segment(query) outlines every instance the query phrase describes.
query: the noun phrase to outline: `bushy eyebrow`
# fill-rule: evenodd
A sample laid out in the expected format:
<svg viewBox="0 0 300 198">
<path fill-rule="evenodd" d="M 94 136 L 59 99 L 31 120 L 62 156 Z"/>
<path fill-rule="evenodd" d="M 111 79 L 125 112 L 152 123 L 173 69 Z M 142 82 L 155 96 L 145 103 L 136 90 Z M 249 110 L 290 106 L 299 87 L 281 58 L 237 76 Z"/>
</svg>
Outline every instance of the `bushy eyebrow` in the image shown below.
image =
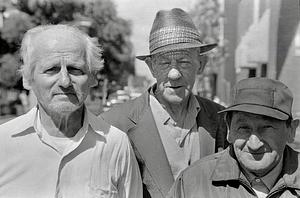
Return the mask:
<svg viewBox="0 0 300 198">
<path fill-rule="evenodd" d="M 78 67 L 83 66 L 85 63 L 85 61 L 81 60 L 79 61 L 70 61 L 67 63 L 67 67 L 71 66 Z"/>
</svg>

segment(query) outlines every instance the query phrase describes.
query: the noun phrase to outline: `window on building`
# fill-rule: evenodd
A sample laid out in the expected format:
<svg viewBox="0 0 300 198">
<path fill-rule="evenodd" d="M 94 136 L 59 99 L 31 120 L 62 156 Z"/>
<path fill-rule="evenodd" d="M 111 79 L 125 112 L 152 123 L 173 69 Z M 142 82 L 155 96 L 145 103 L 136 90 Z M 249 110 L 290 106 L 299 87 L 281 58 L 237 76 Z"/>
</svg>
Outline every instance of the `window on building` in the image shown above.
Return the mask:
<svg viewBox="0 0 300 198">
<path fill-rule="evenodd" d="M 261 67 L 261 77 L 267 77 L 267 64 L 262 64 Z"/>
<path fill-rule="evenodd" d="M 295 44 L 295 56 L 300 56 L 300 26 L 299 26 L 296 34 L 294 42 Z"/>
<path fill-rule="evenodd" d="M 249 69 L 249 71 L 248 78 L 255 77 L 256 77 L 256 68 L 253 68 Z"/>
</svg>

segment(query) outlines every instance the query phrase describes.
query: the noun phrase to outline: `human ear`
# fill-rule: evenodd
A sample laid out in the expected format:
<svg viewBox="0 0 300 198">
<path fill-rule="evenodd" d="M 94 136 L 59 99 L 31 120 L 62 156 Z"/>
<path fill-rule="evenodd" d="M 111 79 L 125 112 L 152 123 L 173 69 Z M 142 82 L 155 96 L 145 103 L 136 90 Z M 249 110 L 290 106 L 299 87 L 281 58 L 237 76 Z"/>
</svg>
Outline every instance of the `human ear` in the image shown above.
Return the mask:
<svg viewBox="0 0 300 198">
<path fill-rule="evenodd" d="M 30 81 L 26 78 L 25 78 L 23 74 L 22 79 L 23 87 L 28 90 L 31 90 L 31 85 Z"/>
<path fill-rule="evenodd" d="M 289 130 L 288 137 L 288 143 L 292 143 L 294 141 L 296 130 L 299 125 L 299 119 L 294 119 L 296 120 L 292 120 L 291 124 L 288 130 Z"/>
<path fill-rule="evenodd" d="M 227 141 L 231 144 L 235 143 L 234 142 L 234 136 L 233 132 L 229 129 L 227 133 Z"/>
<path fill-rule="evenodd" d="M 206 64 L 207 64 L 208 60 L 208 56 L 206 55 L 200 55 L 200 62 L 199 73 L 202 73 L 204 69 Z"/>
</svg>

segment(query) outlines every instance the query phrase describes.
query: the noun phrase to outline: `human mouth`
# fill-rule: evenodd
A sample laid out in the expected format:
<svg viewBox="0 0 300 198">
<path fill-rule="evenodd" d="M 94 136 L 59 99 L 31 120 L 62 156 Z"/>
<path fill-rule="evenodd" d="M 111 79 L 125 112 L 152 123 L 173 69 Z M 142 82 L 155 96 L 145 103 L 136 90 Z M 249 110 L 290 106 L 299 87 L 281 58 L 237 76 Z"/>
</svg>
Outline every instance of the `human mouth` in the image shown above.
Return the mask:
<svg viewBox="0 0 300 198">
<path fill-rule="evenodd" d="M 54 96 L 73 96 L 77 94 L 70 92 L 66 92 L 64 93 L 55 93 Z"/>
<path fill-rule="evenodd" d="M 174 89 L 178 89 L 182 87 L 183 86 L 169 86 L 169 88 Z"/>
</svg>

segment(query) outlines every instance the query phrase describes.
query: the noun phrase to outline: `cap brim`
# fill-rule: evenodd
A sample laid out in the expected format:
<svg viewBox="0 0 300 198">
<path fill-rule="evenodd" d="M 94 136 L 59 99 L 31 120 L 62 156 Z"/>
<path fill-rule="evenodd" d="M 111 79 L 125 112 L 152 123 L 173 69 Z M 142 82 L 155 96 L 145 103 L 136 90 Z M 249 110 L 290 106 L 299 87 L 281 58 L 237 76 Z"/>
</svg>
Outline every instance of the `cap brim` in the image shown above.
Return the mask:
<svg viewBox="0 0 300 198">
<path fill-rule="evenodd" d="M 177 47 L 170 47 L 164 48 L 161 50 L 156 50 L 156 52 L 148 55 L 141 55 L 135 57 L 138 59 L 143 61 L 147 58 L 152 56 L 150 55 L 153 55 L 161 52 L 175 50 L 195 48 L 200 48 L 201 53 L 199 54 L 204 54 L 211 50 L 217 46 L 217 44 L 213 43 L 215 44 L 197 45 L 193 45 L 189 46 L 182 44 L 181 46 L 179 45 L 173 45 Z"/>
<path fill-rule="evenodd" d="M 237 105 L 229 107 L 224 110 L 218 112 L 218 113 L 222 113 L 232 111 L 238 111 L 251 113 L 261 115 L 263 115 L 275 118 L 281 120 L 287 120 L 290 116 L 287 114 L 282 112 L 282 111 L 268 107 L 259 105 L 251 104 L 239 104 L 241 105 Z"/>
</svg>

